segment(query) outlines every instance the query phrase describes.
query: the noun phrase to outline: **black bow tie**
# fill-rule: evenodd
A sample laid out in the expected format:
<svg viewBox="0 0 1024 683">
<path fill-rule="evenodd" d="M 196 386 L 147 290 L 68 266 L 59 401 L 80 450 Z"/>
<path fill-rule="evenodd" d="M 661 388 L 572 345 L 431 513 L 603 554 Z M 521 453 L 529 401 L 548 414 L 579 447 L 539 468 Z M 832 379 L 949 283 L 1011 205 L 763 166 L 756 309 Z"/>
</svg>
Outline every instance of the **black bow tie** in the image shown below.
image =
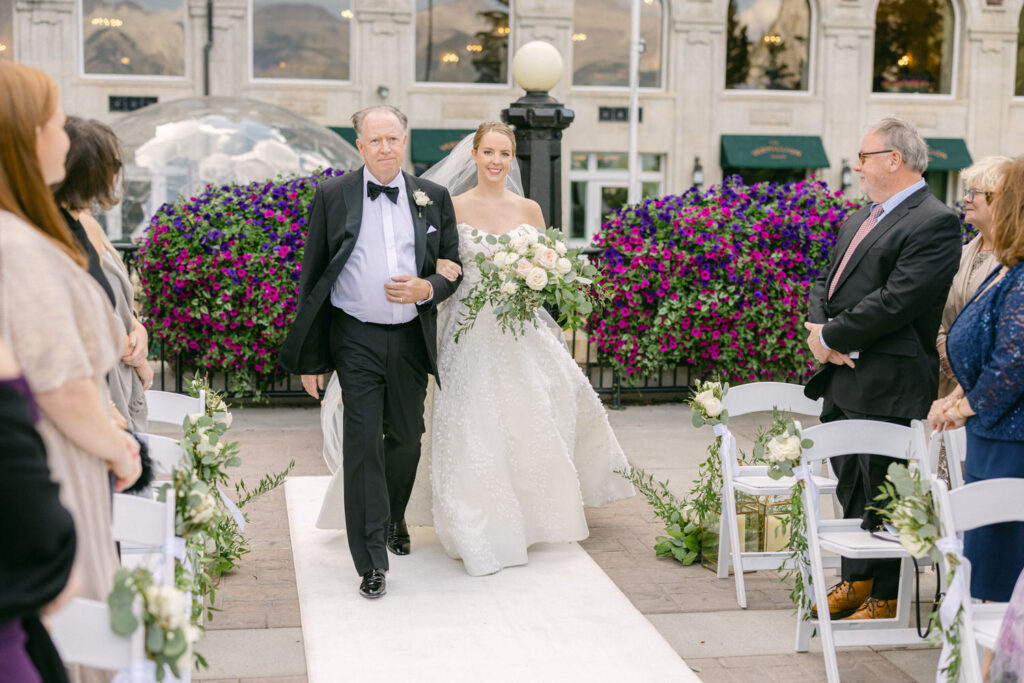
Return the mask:
<svg viewBox="0 0 1024 683">
<path fill-rule="evenodd" d="M 394 186 L 384 186 L 368 180 L 367 185 L 367 194 L 371 200 L 376 200 L 382 193 L 386 195 L 393 204 L 397 204 L 399 193 L 399 188 Z"/>
</svg>

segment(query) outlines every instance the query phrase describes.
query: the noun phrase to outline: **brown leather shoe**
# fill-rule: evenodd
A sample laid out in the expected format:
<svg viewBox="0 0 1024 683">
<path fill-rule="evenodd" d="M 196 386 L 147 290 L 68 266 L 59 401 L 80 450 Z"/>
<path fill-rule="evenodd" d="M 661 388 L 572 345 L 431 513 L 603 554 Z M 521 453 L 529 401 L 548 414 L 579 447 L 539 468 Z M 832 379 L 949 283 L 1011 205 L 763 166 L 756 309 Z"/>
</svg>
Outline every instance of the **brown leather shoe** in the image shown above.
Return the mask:
<svg viewBox="0 0 1024 683">
<path fill-rule="evenodd" d="M 874 579 L 860 581 L 843 581 L 832 587 L 827 594 L 830 616 L 833 620 L 846 618 L 858 610 L 870 594 Z M 817 606 L 813 606 L 812 611 L 812 618 L 817 618 Z"/>
<path fill-rule="evenodd" d="M 850 616 L 845 619 L 850 620 L 857 620 L 880 619 L 895 618 L 897 611 L 897 600 L 882 600 L 872 597 L 868 597 L 860 607 Z"/>
</svg>

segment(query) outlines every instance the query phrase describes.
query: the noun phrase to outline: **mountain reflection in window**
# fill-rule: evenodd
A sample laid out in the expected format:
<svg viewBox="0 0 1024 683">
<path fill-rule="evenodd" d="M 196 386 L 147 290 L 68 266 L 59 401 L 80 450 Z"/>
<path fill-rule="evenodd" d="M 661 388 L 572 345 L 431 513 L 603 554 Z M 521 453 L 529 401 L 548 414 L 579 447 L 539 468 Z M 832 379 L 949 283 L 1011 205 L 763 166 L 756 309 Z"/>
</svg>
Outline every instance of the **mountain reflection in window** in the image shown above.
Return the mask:
<svg viewBox="0 0 1024 683">
<path fill-rule="evenodd" d="M 509 0 L 416 0 L 415 8 L 416 36 L 416 82 L 485 83 L 506 84 L 508 80 L 508 48 L 511 31 Z"/>
<path fill-rule="evenodd" d="M 259 79 L 298 79 L 349 80 L 351 57 L 351 21 L 353 14 L 351 0 L 254 0 L 252 30 L 253 77 Z"/>
<path fill-rule="evenodd" d="M 83 39 L 82 43 L 84 73 L 89 74 L 179 77 L 185 76 L 184 30 L 185 0 L 134 0 L 119 2 L 105 2 L 98 0 L 82 0 Z"/>
<path fill-rule="evenodd" d="M 810 28 L 810 9 L 807 0 L 730 0 L 727 11 L 727 36 L 726 87 L 732 89 L 805 90 L 808 86 L 808 63 Z"/>
</svg>

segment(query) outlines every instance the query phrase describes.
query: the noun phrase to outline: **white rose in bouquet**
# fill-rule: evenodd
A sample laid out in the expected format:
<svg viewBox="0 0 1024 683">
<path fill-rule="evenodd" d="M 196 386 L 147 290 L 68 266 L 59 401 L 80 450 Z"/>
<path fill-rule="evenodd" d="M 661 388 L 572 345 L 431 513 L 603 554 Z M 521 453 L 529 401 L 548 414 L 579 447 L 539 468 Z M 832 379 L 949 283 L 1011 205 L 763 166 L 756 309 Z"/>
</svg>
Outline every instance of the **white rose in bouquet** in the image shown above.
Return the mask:
<svg viewBox="0 0 1024 683">
<path fill-rule="evenodd" d="M 536 291 L 542 290 L 548 283 L 548 277 L 547 272 L 543 269 L 538 267 L 534 267 L 529 272 L 525 278 L 527 286 Z"/>
<path fill-rule="evenodd" d="M 547 270 L 553 270 L 557 264 L 558 258 L 557 252 L 553 249 L 546 247 L 541 247 L 538 250 L 535 258 L 537 265 Z"/>
<path fill-rule="evenodd" d="M 497 267 L 502 268 L 507 264 L 507 256 L 506 252 L 499 252 L 493 255 L 492 261 Z"/>
<path fill-rule="evenodd" d="M 555 251 L 557 252 L 559 256 L 564 256 L 567 251 L 567 247 L 565 243 L 560 240 L 554 242 L 554 247 Z"/>
<path fill-rule="evenodd" d="M 534 267 L 528 258 L 520 258 L 516 264 L 516 271 L 519 276 L 525 279 L 530 272 Z"/>
<path fill-rule="evenodd" d="M 526 239 L 527 243 L 531 245 L 535 245 L 539 243 L 539 234 L 535 231 L 530 231 L 526 233 Z"/>
<path fill-rule="evenodd" d="M 527 239 L 525 235 L 519 234 L 511 237 L 509 245 L 513 251 L 520 255 L 526 252 L 528 245 Z"/>
<path fill-rule="evenodd" d="M 512 280 L 507 280 L 502 284 L 500 289 L 502 293 L 506 295 L 511 296 L 515 295 L 518 291 L 519 287 L 516 281 Z"/>
<path fill-rule="evenodd" d="M 696 395 L 695 400 L 702 408 L 708 417 L 715 418 L 720 415 L 724 408 L 720 400 L 714 396 L 713 391 L 709 389 L 701 392 Z"/>
<path fill-rule="evenodd" d="M 781 440 L 778 436 L 773 437 L 766 443 L 766 451 L 768 460 L 772 462 L 795 461 L 799 459 L 802 451 L 799 437 L 795 435 L 791 435 Z"/>
<path fill-rule="evenodd" d="M 555 266 L 555 272 L 560 276 L 564 276 L 572 270 L 572 265 L 570 260 L 564 257 L 558 259 Z"/>
</svg>

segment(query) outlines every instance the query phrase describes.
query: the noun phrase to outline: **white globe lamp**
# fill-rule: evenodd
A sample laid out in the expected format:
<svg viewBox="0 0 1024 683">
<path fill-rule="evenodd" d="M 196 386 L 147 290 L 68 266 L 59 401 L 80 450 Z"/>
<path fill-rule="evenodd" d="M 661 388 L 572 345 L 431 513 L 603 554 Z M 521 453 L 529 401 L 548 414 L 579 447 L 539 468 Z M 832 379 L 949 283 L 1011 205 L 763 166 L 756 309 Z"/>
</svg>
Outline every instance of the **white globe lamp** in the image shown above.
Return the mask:
<svg viewBox="0 0 1024 683">
<path fill-rule="evenodd" d="M 520 87 L 529 92 L 548 92 L 562 79 L 563 63 L 561 55 L 555 47 L 549 43 L 540 40 L 536 40 L 525 44 L 518 49 L 513 58 L 512 65 L 513 76 Z"/>
</svg>

